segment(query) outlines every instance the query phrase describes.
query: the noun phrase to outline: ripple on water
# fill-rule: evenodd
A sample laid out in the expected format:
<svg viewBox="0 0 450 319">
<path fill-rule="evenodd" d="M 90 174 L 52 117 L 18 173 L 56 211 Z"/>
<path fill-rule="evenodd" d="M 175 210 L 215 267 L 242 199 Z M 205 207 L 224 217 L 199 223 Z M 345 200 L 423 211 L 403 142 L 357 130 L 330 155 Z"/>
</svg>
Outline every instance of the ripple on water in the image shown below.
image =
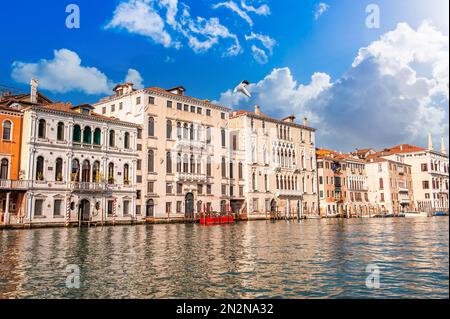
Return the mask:
<svg viewBox="0 0 450 319">
<path fill-rule="evenodd" d="M 38 229 L 23 231 L 0 231 L 0 298 L 258 298 L 448 298 L 449 264 L 449 224 L 446 218 L 431 218 L 424 220 L 395 219 L 345 220 L 313 220 L 300 223 L 264 222 L 239 223 L 229 227 L 203 227 L 196 225 L 165 225 L 75 229 Z M 68 274 L 65 267 L 70 264 L 79 265 L 81 272 L 81 288 L 77 290 L 66 289 L 65 282 Z M 366 266 L 375 263 L 380 269 L 380 289 L 366 288 Z"/>
</svg>

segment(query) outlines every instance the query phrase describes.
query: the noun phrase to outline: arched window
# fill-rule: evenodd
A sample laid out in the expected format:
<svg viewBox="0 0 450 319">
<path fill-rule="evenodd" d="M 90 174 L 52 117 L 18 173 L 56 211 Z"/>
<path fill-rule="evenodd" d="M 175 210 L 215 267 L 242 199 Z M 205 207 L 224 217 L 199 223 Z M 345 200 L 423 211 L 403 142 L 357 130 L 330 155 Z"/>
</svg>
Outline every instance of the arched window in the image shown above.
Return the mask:
<svg viewBox="0 0 450 319">
<path fill-rule="evenodd" d="M 221 164 L 222 177 L 225 178 L 227 174 L 225 173 L 227 173 L 226 170 L 226 161 L 225 157 L 222 157 Z"/>
<path fill-rule="evenodd" d="M 64 141 L 65 137 L 65 128 L 64 123 L 60 122 L 57 125 L 57 140 L 60 141 Z"/>
<path fill-rule="evenodd" d="M 130 184 L 129 175 L 129 165 L 127 164 L 125 164 L 123 170 L 123 179 L 124 185 L 128 185 Z"/>
<path fill-rule="evenodd" d="M 115 147 L 116 143 L 115 145 L 115 131 L 113 130 L 112 129 L 109 133 L 109 146 L 111 147 Z"/>
<path fill-rule="evenodd" d="M 183 173 L 188 173 L 189 165 L 188 163 L 189 159 L 188 155 L 184 155 L 183 160 Z"/>
<path fill-rule="evenodd" d="M 256 191 L 256 173 L 252 173 L 252 190 L 255 191 Z"/>
<path fill-rule="evenodd" d="M 181 155 L 179 152 L 177 155 L 177 163 L 176 161 L 177 167 L 177 172 L 180 173 L 181 173 L 182 169 L 182 162 Z"/>
<path fill-rule="evenodd" d="M 221 131 L 221 135 L 222 147 L 226 147 L 226 132 L 223 128 Z"/>
<path fill-rule="evenodd" d="M 64 181 L 63 180 L 63 161 L 61 158 L 57 158 L 56 160 L 55 169 L 55 181 L 60 182 Z"/>
<path fill-rule="evenodd" d="M 148 122 L 148 136 L 150 137 L 154 137 L 155 135 L 155 124 L 154 119 L 153 117 L 149 117 Z"/>
<path fill-rule="evenodd" d="M 99 183 L 100 181 L 101 176 L 100 173 L 100 163 L 99 161 L 95 161 L 93 165 L 92 176 L 92 181 L 95 183 Z"/>
<path fill-rule="evenodd" d="M 183 126 L 183 139 L 187 140 L 188 139 L 189 131 L 188 124 L 185 123 Z"/>
<path fill-rule="evenodd" d="M 91 182 L 90 181 L 91 170 L 90 167 L 90 163 L 88 160 L 84 160 L 86 161 L 83 161 L 82 170 L 82 182 L 87 183 Z"/>
<path fill-rule="evenodd" d="M 190 173 L 193 174 L 195 173 L 195 160 L 193 155 L 191 155 L 190 160 Z"/>
<path fill-rule="evenodd" d="M 101 130 L 100 128 L 96 128 L 94 131 L 94 137 L 93 141 L 94 145 L 101 145 Z"/>
<path fill-rule="evenodd" d="M 9 161 L 6 159 L 2 159 L 1 164 L 0 175 L 0 179 L 3 180 L 7 180 L 8 178 L 9 165 Z"/>
<path fill-rule="evenodd" d="M 73 142 L 80 143 L 81 141 L 81 129 L 79 125 L 75 125 L 73 129 Z"/>
<path fill-rule="evenodd" d="M 234 165 L 233 161 L 230 161 L 229 168 L 230 166 L 229 171 L 230 179 L 234 179 Z"/>
<path fill-rule="evenodd" d="M 182 138 L 182 132 L 181 123 L 179 122 L 177 122 L 177 137 L 180 141 Z"/>
<path fill-rule="evenodd" d="M 110 184 L 114 184 L 115 180 L 114 167 L 114 163 L 110 162 L 112 163 L 109 163 L 108 168 L 108 183 Z"/>
<path fill-rule="evenodd" d="M 124 135 L 124 148 L 128 150 L 129 148 L 130 150 L 130 136 L 129 132 L 126 132 Z"/>
<path fill-rule="evenodd" d="M 41 156 L 40 155 L 37 159 L 36 166 L 36 180 L 39 181 L 43 181 L 44 179 L 44 158 Z"/>
<path fill-rule="evenodd" d="M 46 121 L 44 119 L 40 119 L 38 123 L 38 138 L 46 139 Z"/>
<path fill-rule="evenodd" d="M 240 162 L 239 161 L 238 168 L 238 177 L 239 179 L 243 179 L 243 164 Z"/>
<path fill-rule="evenodd" d="M 88 126 L 86 126 L 83 131 L 83 143 L 86 144 L 91 144 L 92 142 L 92 132 L 90 127 Z"/>
<path fill-rule="evenodd" d="M 11 141 L 12 135 L 12 122 L 8 120 L 7 120 L 3 122 L 3 124 L 2 139 L 6 141 Z"/>
<path fill-rule="evenodd" d="M 168 120 L 166 124 L 166 138 L 168 139 L 172 139 L 172 121 Z"/>
<path fill-rule="evenodd" d="M 277 174 L 276 179 L 276 189 L 280 189 L 280 188 L 279 185 L 280 187 L 279 182 L 279 177 Z"/>
<path fill-rule="evenodd" d="M 149 150 L 148 153 L 148 171 L 149 173 L 153 173 L 155 171 L 155 167 L 154 162 L 155 155 L 153 150 Z"/>
<path fill-rule="evenodd" d="M 166 157 L 166 173 L 171 174 L 172 172 L 172 159 L 171 152 L 167 152 Z"/>
<path fill-rule="evenodd" d="M 211 157 L 208 156 L 207 161 L 207 167 L 206 172 L 207 170 L 207 176 L 212 176 L 212 168 Z"/>
<path fill-rule="evenodd" d="M 71 177 L 71 181 L 74 182 L 79 182 L 80 170 L 79 160 L 75 159 L 73 160 L 72 161 Z"/>
</svg>

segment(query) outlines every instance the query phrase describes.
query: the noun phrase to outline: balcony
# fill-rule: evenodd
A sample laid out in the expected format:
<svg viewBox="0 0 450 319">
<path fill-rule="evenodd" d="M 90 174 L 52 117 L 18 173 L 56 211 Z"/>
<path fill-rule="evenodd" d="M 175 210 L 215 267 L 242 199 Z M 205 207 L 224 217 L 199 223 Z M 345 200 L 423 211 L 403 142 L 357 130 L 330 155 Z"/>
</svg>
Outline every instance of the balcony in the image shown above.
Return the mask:
<svg viewBox="0 0 450 319">
<path fill-rule="evenodd" d="M 276 194 L 276 197 L 296 197 L 298 198 L 303 196 L 303 192 L 299 190 L 278 190 Z"/>
<path fill-rule="evenodd" d="M 194 182 L 206 182 L 207 180 L 207 176 L 202 174 L 181 173 L 180 173 L 176 173 L 176 179 L 177 181 Z"/>
<path fill-rule="evenodd" d="M 31 186 L 31 181 L 25 180 L 0 180 L 0 189 L 3 190 L 28 190 Z"/>
<path fill-rule="evenodd" d="M 401 186 L 399 186 L 399 193 L 407 193 L 405 194 L 409 193 L 409 189 L 405 187 Z"/>
<path fill-rule="evenodd" d="M 73 191 L 84 192 L 102 192 L 106 190 L 106 185 L 102 183 L 98 183 L 80 182 L 74 182 L 70 185 L 72 185 L 72 189 Z"/>
<path fill-rule="evenodd" d="M 183 148 L 187 147 L 188 148 L 196 148 L 200 149 L 202 148 L 206 148 L 207 145 L 211 145 L 205 142 L 201 141 L 186 139 L 177 139 L 176 142 L 176 146 Z"/>
</svg>

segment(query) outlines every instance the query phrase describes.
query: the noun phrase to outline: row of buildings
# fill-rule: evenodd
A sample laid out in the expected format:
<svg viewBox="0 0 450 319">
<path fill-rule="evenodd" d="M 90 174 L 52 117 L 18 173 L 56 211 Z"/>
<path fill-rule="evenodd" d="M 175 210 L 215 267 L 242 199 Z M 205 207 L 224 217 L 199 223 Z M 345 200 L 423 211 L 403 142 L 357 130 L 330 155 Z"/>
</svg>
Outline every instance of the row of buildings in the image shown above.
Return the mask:
<svg viewBox="0 0 450 319">
<path fill-rule="evenodd" d="M 210 212 L 233 213 L 243 218 L 265 218 L 277 216 L 291 218 L 316 215 L 370 215 L 372 211 L 398 212 L 407 209 L 448 208 L 448 157 L 442 148 L 440 152 L 405 145 L 379 152 L 368 149 L 346 154 L 316 148 L 315 129 L 309 126 L 306 118 L 299 124 L 293 115 L 283 119 L 276 119 L 263 114 L 258 106 L 254 111 L 235 111 L 208 101 L 187 96 L 183 87 L 164 89 L 154 87 L 136 90 L 131 82 L 116 86 L 113 94 L 94 104 L 72 105 L 68 103 L 55 103 L 37 91 L 37 81 L 31 80 L 30 94 L 11 94 L 4 92 L 0 99 L 0 129 L 2 136 L 0 143 L 0 219 L 2 224 L 44 225 L 58 225 L 89 222 L 100 223 L 123 223 L 164 220 L 193 220 L 200 213 Z"/>
</svg>

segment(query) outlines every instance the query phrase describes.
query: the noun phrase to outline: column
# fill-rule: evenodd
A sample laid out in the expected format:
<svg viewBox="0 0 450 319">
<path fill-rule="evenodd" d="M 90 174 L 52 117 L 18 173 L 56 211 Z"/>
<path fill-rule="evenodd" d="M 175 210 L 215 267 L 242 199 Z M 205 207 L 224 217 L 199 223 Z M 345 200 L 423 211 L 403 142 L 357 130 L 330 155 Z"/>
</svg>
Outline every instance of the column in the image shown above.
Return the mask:
<svg viewBox="0 0 450 319">
<path fill-rule="evenodd" d="M 10 193 L 9 191 L 6 195 L 6 205 L 4 219 L 4 224 L 7 225 L 9 224 L 10 212 L 9 214 L 10 197 Z"/>
</svg>

